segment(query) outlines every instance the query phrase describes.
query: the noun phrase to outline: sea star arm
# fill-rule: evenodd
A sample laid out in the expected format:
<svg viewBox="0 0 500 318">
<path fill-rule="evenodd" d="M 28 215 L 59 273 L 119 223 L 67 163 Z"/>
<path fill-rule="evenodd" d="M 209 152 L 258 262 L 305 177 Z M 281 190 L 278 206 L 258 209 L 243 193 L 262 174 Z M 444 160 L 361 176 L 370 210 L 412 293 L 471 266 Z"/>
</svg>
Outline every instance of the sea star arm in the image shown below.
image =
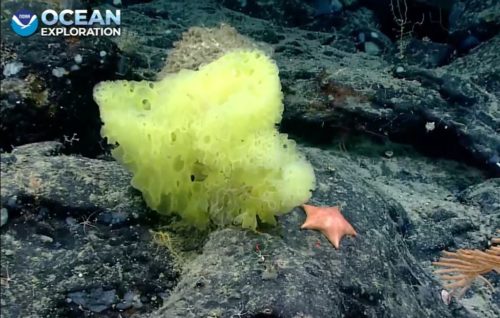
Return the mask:
<svg viewBox="0 0 500 318">
<path fill-rule="evenodd" d="M 320 207 L 304 204 L 302 206 L 307 216 L 306 220 L 300 228 L 305 229 L 320 230 L 334 246 L 337 250 L 339 248 L 341 239 L 345 235 L 349 235 L 356 236 L 357 234 L 352 226 L 342 215 L 339 208 L 335 206 L 331 207 Z"/>
</svg>

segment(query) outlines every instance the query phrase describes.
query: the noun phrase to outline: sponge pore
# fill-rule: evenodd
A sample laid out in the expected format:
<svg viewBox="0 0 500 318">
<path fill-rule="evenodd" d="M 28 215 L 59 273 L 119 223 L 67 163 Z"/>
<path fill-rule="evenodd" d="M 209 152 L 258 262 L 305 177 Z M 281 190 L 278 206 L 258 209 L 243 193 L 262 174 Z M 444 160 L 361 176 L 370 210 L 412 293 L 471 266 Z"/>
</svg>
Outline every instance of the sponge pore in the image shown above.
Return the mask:
<svg viewBox="0 0 500 318">
<path fill-rule="evenodd" d="M 148 206 L 161 213 L 177 213 L 188 223 L 202 229 L 211 224 L 222 226 L 237 223 L 245 228 L 256 229 L 258 218 L 261 222 L 275 224 L 275 216 L 289 211 L 295 206 L 308 200 L 314 187 L 315 179 L 312 167 L 298 151 L 294 142 L 276 130 L 275 125 L 280 122 L 283 109 L 281 89 L 277 65 L 261 51 L 233 51 L 195 71 L 184 70 L 166 77 L 158 82 L 138 82 L 126 81 L 104 82 L 97 85 L 94 90 L 94 97 L 100 108 L 101 117 L 104 123 L 101 133 L 108 138 L 108 142 L 119 145 L 112 151 L 113 156 L 133 173 L 132 185 L 141 191 Z"/>
</svg>

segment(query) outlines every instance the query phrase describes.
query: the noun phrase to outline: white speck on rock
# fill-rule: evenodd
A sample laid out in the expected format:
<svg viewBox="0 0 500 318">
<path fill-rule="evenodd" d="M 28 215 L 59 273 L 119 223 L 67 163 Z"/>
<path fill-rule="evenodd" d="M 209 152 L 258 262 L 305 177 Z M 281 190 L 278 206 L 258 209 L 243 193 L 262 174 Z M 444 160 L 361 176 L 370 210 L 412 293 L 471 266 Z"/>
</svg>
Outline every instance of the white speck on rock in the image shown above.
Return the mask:
<svg viewBox="0 0 500 318">
<path fill-rule="evenodd" d="M 62 67 L 57 67 L 52 70 L 52 75 L 54 75 L 54 76 L 59 78 L 65 75 L 66 73 L 67 75 L 67 71 Z"/>
<path fill-rule="evenodd" d="M 435 128 L 435 122 L 428 122 L 425 124 L 425 128 L 427 132 L 430 132 L 434 130 Z"/>
<path fill-rule="evenodd" d="M 23 63 L 19 62 L 10 62 L 12 63 L 8 63 L 4 66 L 3 75 L 7 77 L 17 74 L 23 67 L 24 66 Z"/>
<path fill-rule="evenodd" d="M 83 57 L 79 54 L 78 54 L 74 56 L 74 61 L 78 64 L 82 63 L 83 59 Z"/>
</svg>

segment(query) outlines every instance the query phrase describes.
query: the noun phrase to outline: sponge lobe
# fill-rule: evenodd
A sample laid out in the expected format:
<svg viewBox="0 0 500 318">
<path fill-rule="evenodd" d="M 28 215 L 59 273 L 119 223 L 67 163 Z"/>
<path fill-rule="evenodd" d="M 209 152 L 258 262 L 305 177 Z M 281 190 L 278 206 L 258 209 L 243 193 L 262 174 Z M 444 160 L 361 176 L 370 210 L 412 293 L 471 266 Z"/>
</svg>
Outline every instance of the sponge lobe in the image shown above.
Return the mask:
<svg viewBox="0 0 500 318">
<path fill-rule="evenodd" d="M 184 70 L 166 77 L 158 82 L 140 82 L 120 81 L 99 83 L 94 90 L 94 97 L 99 106 L 103 122 L 102 135 L 108 138 L 108 142 L 118 144 L 111 154 L 133 173 L 132 185 L 143 193 L 144 199 L 151 208 L 161 213 L 177 213 L 188 223 L 202 229 L 211 223 L 223 226 L 238 222 L 245 228 L 256 229 L 257 217 L 263 222 L 275 224 L 274 216 L 288 211 L 295 206 L 308 200 L 315 183 L 312 167 L 297 150 L 294 142 L 288 139 L 286 135 L 278 133 L 275 126 L 280 121 L 283 109 L 281 88 L 276 64 L 260 51 L 236 51 L 227 54 L 197 71 Z"/>
</svg>

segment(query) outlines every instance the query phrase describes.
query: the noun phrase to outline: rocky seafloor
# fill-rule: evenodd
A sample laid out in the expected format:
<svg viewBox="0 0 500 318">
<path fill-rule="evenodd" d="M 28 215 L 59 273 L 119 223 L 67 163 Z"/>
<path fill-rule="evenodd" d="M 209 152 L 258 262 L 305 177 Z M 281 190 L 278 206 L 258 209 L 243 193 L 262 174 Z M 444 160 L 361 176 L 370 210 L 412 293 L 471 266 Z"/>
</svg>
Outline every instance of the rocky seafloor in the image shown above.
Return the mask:
<svg viewBox="0 0 500 318">
<path fill-rule="evenodd" d="M 459 1 L 237 1 L 123 1 L 114 5 L 121 8 L 123 36 L 119 39 L 18 37 L 9 30 L 10 16 L 21 4 L 36 11 L 56 5 L 51 1 L 2 1 L 1 177 L 1 317 L 497 317 L 500 313 L 499 274 L 485 274 L 494 289 L 477 281 L 461 299 L 453 298 L 448 305 L 442 298 L 442 286 L 431 266 L 443 250 L 463 248 L 485 249 L 500 224 L 500 110 L 498 105 L 500 68 L 499 4 L 494 1 L 463 0 Z M 338 251 L 318 232 L 299 229 L 306 216 L 300 207 L 279 218 L 278 227 L 259 229 L 258 234 L 233 227 L 198 235 L 170 227 L 170 223 L 146 208 L 140 194 L 130 186 L 130 173 L 110 158 L 99 134 L 100 123 L 97 105 L 92 100 L 92 87 L 103 79 L 154 80 L 181 34 L 192 26 L 217 27 L 221 22 L 236 28 L 238 32 L 271 48 L 283 86 L 285 109 L 280 130 L 290 135 L 314 166 L 318 184 L 310 203 L 318 205 L 338 205 L 359 234 L 354 238 L 344 238 Z M 96 8 L 113 8 L 113 1 L 84 2 Z M 393 11 L 394 4 L 407 5 L 407 11 Z"/>
</svg>

